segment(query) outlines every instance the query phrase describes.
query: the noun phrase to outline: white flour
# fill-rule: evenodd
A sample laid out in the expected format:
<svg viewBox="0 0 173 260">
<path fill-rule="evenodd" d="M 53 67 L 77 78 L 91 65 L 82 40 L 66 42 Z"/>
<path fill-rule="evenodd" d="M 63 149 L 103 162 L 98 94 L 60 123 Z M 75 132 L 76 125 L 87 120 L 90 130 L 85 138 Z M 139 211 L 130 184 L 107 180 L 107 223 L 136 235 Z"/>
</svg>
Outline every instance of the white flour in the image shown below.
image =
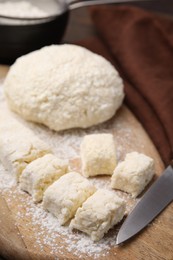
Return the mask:
<svg viewBox="0 0 173 260">
<path fill-rule="evenodd" d="M 31 3 L 27 1 L 22 1 L 14 2 L 10 1 L 6 1 L 1 3 L 0 4 L 0 15 L 22 18 L 37 18 L 44 17 L 48 16 L 48 13 L 47 13 L 41 9 Z"/>
<path fill-rule="evenodd" d="M 63 227 L 59 225 L 57 219 L 50 214 L 44 211 L 41 204 L 35 205 L 29 195 L 20 191 L 18 187 L 15 187 L 15 182 L 11 176 L 5 172 L 2 166 L 0 166 L 0 192 L 2 192 L 6 198 L 9 208 L 12 210 L 15 217 L 16 223 L 20 228 L 20 232 L 24 234 L 27 233 L 27 239 L 30 241 L 34 241 L 33 247 L 37 252 L 50 253 L 50 251 L 56 260 L 56 255 L 63 257 L 64 253 L 70 252 L 79 259 L 87 259 L 90 257 L 99 259 L 102 257 L 109 257 L 109 251 L 111 248 L 116 246 L 116 242 L 117 228 L 112 229 L 100 242 L 96 243 L 92 242 L 90 238 L 84 234 L 79 232 L 71 232 L 68 227 Z M 124 153 L 132 150 L 131 143 L 132 130 L 119 121 L 113 120 L 86 130 L 78 129 L 65 131 L 60 133 L 54 132 L 45 127 L 24 121 L 16 115 L 13 115 L 34 131 L 39 137 L 52 146 L 56 155 L 62 158 L 70 160 L 71 168 L 75 170 L 75 162 L 80 162 L 79 148 L 82 137 L 89 133 L 100 133 L 107 132 L 111 133 L 113 128 L 115 128 L 117 135 L 114 140 L 117 144 L 117 152 L 118 160 L 124 157 Z M 110 177 L 102 177 L 98 178 L 90 178 L 90 181 L 97 187 L 101 187 L 110 188 Z M 119 195 L 123 196 L 128 203 L 127 212 L 129 212 L 134 204 L 134 199 L 132 201 L 130 196 L 122 192 L 118 192 Z M 0 103 L 5 106 L 5 101 L 3 95 L 2 86 L 0 86 Z M 32 231 L 28 235 L 27 230 Z M 57 244 L 58 237 L 60 239 Z"/>
<path fill-rule="evenodd" d="M 54 15 L 61 14 L 65 7 L 65 3 L 66 2 L 62 1 L 59 2 L 55 0 L 51 0 L 51 5 L 48 0 L 35 1 L 33 0 L 24 0 L 20 1 L 6 1 L 0 2 L 0 26 L 1 24 L 10 25 L 19 25 L 36 24 L 41 22 L 38 20 L 31 20 L 34 18 L 44 18 L 40 21 L 42 22 L 47 20 L 49 16 Z M 1 16 L 5 16 L 10 17 L 32 19 L 30 20 L 26 20 L 14 19 L 4 18 Z"/>
</svg>

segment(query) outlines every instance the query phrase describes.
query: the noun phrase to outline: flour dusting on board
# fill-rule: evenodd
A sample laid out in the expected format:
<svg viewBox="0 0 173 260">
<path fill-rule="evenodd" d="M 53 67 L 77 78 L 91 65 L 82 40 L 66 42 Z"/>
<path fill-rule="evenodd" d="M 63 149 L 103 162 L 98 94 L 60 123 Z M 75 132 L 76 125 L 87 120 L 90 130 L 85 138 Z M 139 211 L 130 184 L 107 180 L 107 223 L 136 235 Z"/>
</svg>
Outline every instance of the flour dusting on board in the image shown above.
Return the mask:
<svg viewBox="0 0 173 260">
<path fill-rule="evenodd" d="M 36 232 L 39 226 L 39 233 L 41 236 L 37 235 L 36 240 L 36 246 L 40 247 L 41 250 L 45 246 L 50 246 L 53 254 L 63 255 L 63 250 L 65 246 L 68 252 L 73 252 L 74 255 L 79 256 L 82 254 L 86 254 L 89 256 L 93 256 L 94 253 L 95 258 L 99 257 L 101 251 L 103 256 L 108 253 L 108 249 L 110 249 L 110 246 L 115 246 L 116 237 L 117 229 L 112 232 L 98 243 L 92 242 L 90 238 L 84 234 L 77 232 L 71 232 L 68 227 L 60 226 L 56 218 L 51 215 L 51 214 L 44 211 L 41 204 L 37 206 L 33 204 L 33 203 L 29 197 L 24 197 L 23 201 L 22 201 L 21 205 L 18 205 L 19 210 L 16 219 L 17 221 L 26 216 L 27 217 L 32 220 L 32 229 L 35 229 Z M 23 196 L 23 192 L 19 191 L 13 193 L 13 198 L 20 195 Z M 56 238 L 62 238 L 57 245 Z M 26 211 L 23 215 L 23 210 L 24 204 L 26 208 Z M 30 223 L 28 223 L 28 228 L 30 228 Z"/>
<path fill-rule="evenodd" d="M 81 232 L 71 232 L 68 227 L 63 227 L 59 225 L 57 219 L 42 209 L 42 204 L 35 205 L 29 195 L 21 191 L 20 191 L 12 177 L 0 166 L 0 191 L 5 197 L 9 207 L 12 211 L 16 221 L 17 226 L 20 227 L 20 232 L 27 235 L 27 239 L 32 241 L 35 252 L 43 252 L 48 255 L 51 253 L 55 260 L 57 255 L 63 257 L 64 254 L 71 253 L 79 259 L 89 259 L 90 257 L 100 259 L 105 256 L 108 256 L 111 248 L 117 246 L 115 244 L 118 226 L 111 230 L 100 242 L 96 243 L 92 242 L 90 238 Z M 52 147 L 54 152 L 58 157 L 69 160 L 71 169 L 80 171 L 80 157 L 79 150 L 81 141 L 84 135 L 92 133 L 113 133 L 117 147 L 117 155 L 118 161 L 122 160 L 127 152 L 133 151 L 133 143 L 136 139 L 129 125 L 122 120 L 121 121 L 120 111 L 116 117 L 109 121 L 98 126 L 93 127 L 87 130 L 79 129 L 64 131 L 59 133 L 54 132 L 43 126 L 24 121 L 16 115 L 13 116 L 26 126 L 34 131 L 36 135 L 46 142 Z M 110 189 L 110 177 L 96 177 L 88 179 L 97 187 L 102 187 Z M 131 210 L 134 205 L 135 201 L 131 199 L 131 196 L 121 192 L 117 192 L 120 196 L 124 198 L 127 203 L 127 213 Z M 1 109 L 6 106 L 1 85 L 0 88 L 0 95 Z M 142 151 L 143 145 L 139 142 L 136 150 Z M 26 231 L 30 230 L 29 235 Z"/>
</svg>

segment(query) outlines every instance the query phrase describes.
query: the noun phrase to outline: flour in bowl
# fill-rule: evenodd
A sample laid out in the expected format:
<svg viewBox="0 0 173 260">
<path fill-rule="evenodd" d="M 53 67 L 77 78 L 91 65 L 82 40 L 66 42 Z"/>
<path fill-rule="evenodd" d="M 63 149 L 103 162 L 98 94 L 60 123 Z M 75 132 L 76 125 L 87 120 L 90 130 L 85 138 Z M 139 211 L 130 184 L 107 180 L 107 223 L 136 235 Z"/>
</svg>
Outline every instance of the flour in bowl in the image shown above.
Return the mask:
<svg viewBox="0 0 173 260">
<path fill-rule="evenodd" d="M 0 3 L 0 15 L 2 15 L 10 17 L 27 18 L 39 18 L 48 16 L 48 12 L 47 14 L 45 11 L 34 5 L 30 2 L 26 1 L 10 2 L 12 1 L 7 1 Z"/>
</svg>

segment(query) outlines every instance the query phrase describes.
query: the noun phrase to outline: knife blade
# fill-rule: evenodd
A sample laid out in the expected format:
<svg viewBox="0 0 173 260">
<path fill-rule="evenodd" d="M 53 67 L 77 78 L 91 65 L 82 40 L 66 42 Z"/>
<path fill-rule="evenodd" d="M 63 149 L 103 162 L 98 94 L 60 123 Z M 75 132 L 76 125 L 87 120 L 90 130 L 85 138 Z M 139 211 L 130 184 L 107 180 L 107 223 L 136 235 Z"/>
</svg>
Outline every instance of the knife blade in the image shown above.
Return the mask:
<svg viewBox="0 0 173 260">
<path fill-rule="evenodd" d="M 117 236 L 116 243 L 117 245 L 126 241 L 138 233 L 143 229 L 170 203 L 173 199 L 173 168 L 170 164 L 165 170 L 161 176 L 160 176 L 143 196 L 127 218 L 122 225 L 119 231 Z"/>
</svg>

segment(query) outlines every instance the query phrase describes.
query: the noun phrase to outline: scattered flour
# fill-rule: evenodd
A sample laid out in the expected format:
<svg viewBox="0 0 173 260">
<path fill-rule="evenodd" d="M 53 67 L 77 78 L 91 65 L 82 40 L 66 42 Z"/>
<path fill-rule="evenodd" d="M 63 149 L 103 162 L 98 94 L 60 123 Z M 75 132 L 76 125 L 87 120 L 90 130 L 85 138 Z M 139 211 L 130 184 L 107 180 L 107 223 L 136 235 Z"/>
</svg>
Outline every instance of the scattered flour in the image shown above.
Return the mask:
<svg viewBox="0 0 173 260">
<path fill-rule="evenodd" d="M 101 259 L 105 257 L 109 257 L 110 248 L 116 247 L 116 236 L 118 231 L 118 227 L 111 230 L 100 242 L 96 243 L 92 242 L 90 238 L 84 234 L 79 232 L 71 232 L 68 227 L 63 227 L 59 225 L 57 219 L 42 209 L 42 204 L 35 205 L 32 201 L 31 197 L 25 193 L 19 190 L 11 176 L 3 168 L 0 164 L 0 191 L 5 197 L 9 207 L 12 211 L 16 221 L 16 224 L 19 228 L 21 234 L 27 234 L 27 240 L 34 244 L 31 246 L 38 252 L 51 253 L 57 260 L 57 255 L 63 257 L 64 253 L 72 253 L 75 259 L 89 259 L 90 257 L 96 259 Z M 73 169 L 80 169 L 80 161 L 79 148 L 83 136 L 90 133 L 111 133 L 113 128 L 115 129 L 116 133 L 115 141 L 118 149 L 117 155 L 119 161 L 123 158 L 125 153 L 132 150 L 131 143 L 132 130 L 122 122 L 117 123 L 115 119 L 113 119 L 106 123 L 91 128 L 87 130 L 82 130 L 80 129 L 64 131 L 59 133 L 54 132 L 43 126 L 23 121 L 23 120 L 16 115 L 14 115 L 17 119 L 21 121 L 31 129 L 42 139 L 48 142 L 51 147 L 52 145 L 55 154 L 61 158 L 70 160 L 72 170 Z M 91 178 L 90 181 L 97 187 L 102 187 L 110 189 L 110 177 L 105 177 L 103 176 L 99 178 Z M 116 192 L 126 200 L 128 205 L 126 214 L 131 210 L 135 203 L 135 200 L 132 200 L 130 196 L 121 192 Z M 0 104 L 6 106 L 2 89 L 0 85 Z"/>
<path fill-rule="evenodd" d="M 18 187 L 12 191 L 7 192 L 11 194 L 10 199 L 7 200 L 9 206 L 13 204 L 16 199 L 17 201 L 20 197 L 20 203 L 17 205 L 15 217 L 16 223 L 20 225 L 22 220 L 27 218 L 29 222 L 25 223 L 25 227 L 28 231 L 32 229 L 32 233 L 27 235 L 32 237 L 34 237 L 35 248 L 44 253 L 45 247 L 50 247 L 51 254 L 56 255 L 63 256 L 65 251 L 71 253 L 79 258 L 84 259 L 84 254 L 87 260 L 87 257 L 93 257 L 94 259 L 98 259 L 109 254 L 109 250 L 112 246 L 116 246 L 116 236 L 119 229 L 114 229 L 108 234 L 100 241 L 96 243 L 92 242 L 90 238 L 84 234 L 79 232 L 73 232 L 69 230 L 68 226 L 60 226 L 57 219 L 49 213 L 42 209 L 42 204 L 35 205 L 32 201 L 30 197 L 21 191 L 20 191 Z"/>
<path fill-rule="evenodd" d="M 16 181 L 4 168 L 0 162 L 0 192 L 3 191 L 9 190 L 11 187 L 16 186 Z"/>
</svg>

